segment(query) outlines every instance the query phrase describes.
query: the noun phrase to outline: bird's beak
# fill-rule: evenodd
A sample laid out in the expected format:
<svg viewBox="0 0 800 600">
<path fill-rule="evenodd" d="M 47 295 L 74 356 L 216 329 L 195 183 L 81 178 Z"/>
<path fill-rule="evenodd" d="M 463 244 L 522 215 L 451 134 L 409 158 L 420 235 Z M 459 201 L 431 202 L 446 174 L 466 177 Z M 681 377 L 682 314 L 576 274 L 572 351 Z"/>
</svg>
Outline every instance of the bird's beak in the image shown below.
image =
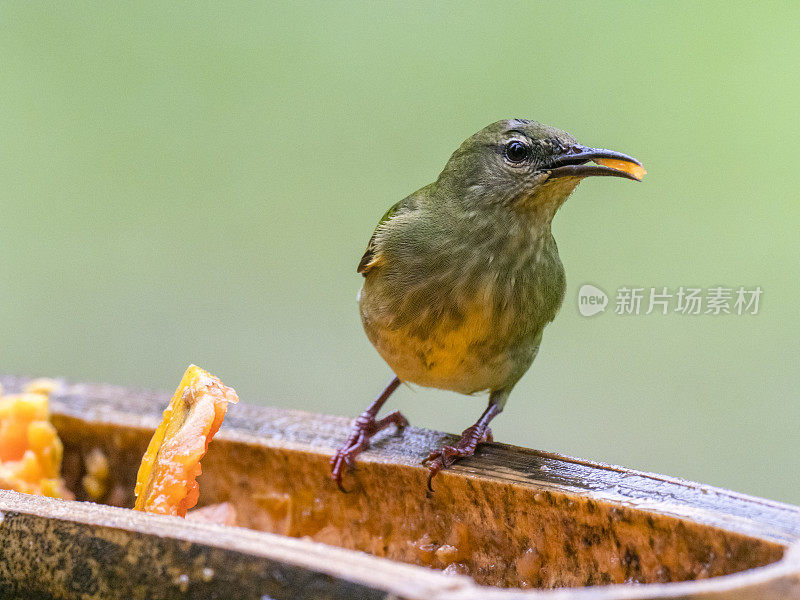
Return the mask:
<svg viewBox="0 0 800 600">
<path fill-rule="evenodd" d="M 640 181 L 646 173 L 645 169 L 637 159 L 621 153 L 604 149 L 592 148 L 579 145 L 573 145 L 557 156 L 542 171 L 549 172 L 548 179 L 563 177 L 614 176 Z M 597 164 L 592 165 L 586 163 L 591 161 Z"/>
</svg>

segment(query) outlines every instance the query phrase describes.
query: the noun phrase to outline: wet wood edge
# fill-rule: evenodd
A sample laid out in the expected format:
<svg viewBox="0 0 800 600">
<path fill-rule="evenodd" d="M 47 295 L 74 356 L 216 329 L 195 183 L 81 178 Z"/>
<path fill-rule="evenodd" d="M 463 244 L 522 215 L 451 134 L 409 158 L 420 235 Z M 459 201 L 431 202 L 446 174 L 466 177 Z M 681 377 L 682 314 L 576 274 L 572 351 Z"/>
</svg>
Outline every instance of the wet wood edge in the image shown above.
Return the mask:
<svg viewBox="0 0 800 600">
<path fill-rule="evenodd" d="M 304 587 L 313 588 L 315 578 L 333 588 L 329 578 L 359 584 L 363 589 L 344 588 L 346 596 L 329 590 L 330 598 L 369 597 L 384 597 L 393 591 L 403 591 L 403 598 L 435 598 L 444 591 L 454 591 L 471 586 L 471 579 L 462 576 L 445 578 L 437 572 L 309 541 L 235 527 L 229 527 L 83 502 L 70 502 L 0 490 L 0 540 L 5 536 L 9 518 L 18 515 L 27 515 L 46 520 L 51 528 L 39 532 L 52 545 L 62 533 L 55 522 L 73 525 L 88 525 L 92 535 L 107 537 L 115 530 L 187 542 L 202 547 L 213 546 L 231 553 L 230 566 L 238 562 L 256 559 L 253 563 L 269 573 L 277 581 L 288 578 L 304 580 Z M 304 572 L 303 578 L 288 572 L 275 572 L 276 565 L 288 565 Z M 78 554 L 81 550 L 55 545 L 57 550 Z M 161 583 L 155 571 L 149 584 Z M 248 591 L 252 591 L 252 581 L 241 581 Z M 237 597 L 250 597 L 245 590 L 237 590 Z M 370 590 L 384 593 L 379 595 L 369 594 Z M 157 591 L 151 590 L 155 597 L 162 597 Z M 132 562 L 128 567 L 133 570 L 137 567 Z M 171 596 L 168 591 L 163 597 Z"/>
<path fill-rule="evenodd" d="M 597 600 L 663 598 L 800 598 L 800 508 L 686 481 L 503 444 L 487 444 L 474 459 L 466 460 L 441 477 L 475 477 L 564 490 L 657 513 L 672 515 L 781 543 L 788 549 L 781 560 L 763 567 L 700 581 L 638 585 L 613 585 L 595 588 L 526 591 L 480 587 L 468 579 L 312 542 L 238 528 L 234 530 L 85 503 L 67 503 L 4 492 L 0 497 L 0 508 L 41 517 L 108 526 L 133 527 L 144 534 L 163 535 L 207 544 L 213 532 L 214 545 L 314 569 L 350 581 L 356 581 L 397 598 L 453 599 L 458 598 L 536 599 L 589 598 Z M 328 455 L 346 435 L 350 419 L 289 410 L 240 404 L 231 412 L 219 435 L 224 438 L 271 446 L 291 447 Z M 113 386 L 64 383 L 52 399 L 54 415 L 151 430 L 156 425 L 169 394 L 126 389 Z M 454 436 L 422 429 L 408 428 L 401 439 L 390 434 L 380 437 L 362 460 L 415 466 L 433 448 Z M 9 393 L 19 389 L 25 380 L 0 376 L 0 382 Z"/>
<path fill-rule="evenodd" d="M 422 600 L 478 600 L 525 600 L 637 600 L 663 598 L 746 598 L 770 600 L 798 597 L 800 554 L 796 547 L 777 564 L 745 572 L 694 582 L 632 586 L 614 585 L 606 587 L 544 591 L 499 590 L 477 586 L 467 577 L 443 575 L 435 571 L 394 562 L 318 543 L 265 533 L 189 521 L 172 517 L 144 514 L 125 509 L 27 496 L 13 492 L 0 491 L 0 510 L 6 519 L 8 514 L 30 515 L 45 520 L 48 528 L 55 528 L 57 522 L 90 526 L 93 535 L 109 537 L 108 531 L 119 530 L 160 538 L 166 537 L 206 547 L 213 538 L 213 546 L 231 553 L 237 561 L 251 561 L 255 558 L 265 559 L 261 567 L 277 579 L 300 579 L 308 590 L 322 585 L 327 593 L 298 594 L 297 598 L 376 598 Z M 303 576 L 275 568 L 288 565 L 304 572 Z M 338 593 L 336 580 L 355 583 L 356 587 L 343 585 Z M 245 590 L 237 590 L 237 597 L 245 597 Z M 171 597 L 168 591 L 153 597 Z M 242 581 L 249 589 L 251 582 Z"/>
</svg>

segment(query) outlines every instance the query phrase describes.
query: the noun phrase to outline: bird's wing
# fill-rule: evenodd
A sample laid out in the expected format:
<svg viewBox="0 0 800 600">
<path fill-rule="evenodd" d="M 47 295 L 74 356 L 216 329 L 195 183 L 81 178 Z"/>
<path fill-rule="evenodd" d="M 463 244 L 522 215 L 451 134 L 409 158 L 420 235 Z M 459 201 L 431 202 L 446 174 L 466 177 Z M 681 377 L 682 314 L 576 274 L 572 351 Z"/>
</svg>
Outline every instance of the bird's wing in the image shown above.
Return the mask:
<svg viewBox="0 0 800 600">
<path fill-rule="evenodd" d="M 357 272 L 366 276 L 371 267 L 373 267 L 376 261 L 376 236 L 381 227 L 399 212 L 403 206 L 405 200 L 401 200 L 386 211 L 376 227 L 370 239 L 365 252 L 357 268 Z"/>
</svg>

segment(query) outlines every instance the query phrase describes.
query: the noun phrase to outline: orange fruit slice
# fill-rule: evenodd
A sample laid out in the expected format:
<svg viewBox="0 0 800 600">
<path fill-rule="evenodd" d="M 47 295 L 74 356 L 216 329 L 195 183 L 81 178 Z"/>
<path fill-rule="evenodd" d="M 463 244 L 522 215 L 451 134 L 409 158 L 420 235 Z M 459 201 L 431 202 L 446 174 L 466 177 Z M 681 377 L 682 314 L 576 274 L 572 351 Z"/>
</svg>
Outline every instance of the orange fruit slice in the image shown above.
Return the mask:
<svg viewBox="0 0 800 600">
<path fill-rule="evenodd" d="M 66 488 L 60 476 L 63 447 L 56 430 L 50 422 L 49 396 L 57 384 L 50 380 L 35 380 L 26 385 L 22 393 L 0 397 L 0 489 L 9 489 L 24 493 L 71 499 L 72 495 Z"/>
<path fill-rule="evenodd" d="M 597 158 L 599 159 L 594 159 L 594 162 L 603 166 L 628 173 L 640 181 L 641 181 L 646 173 L 646 171 L 643 166 L 631 162 L 614 159 Z"/>
<path fill-rule="evenodd" d="M 205 454 L 211 440 L 221 425 L 227 410 L 228 403 L 238 403 L 238 397 L 233 389 L 224 385 L 220 380 L 197 366 L 190 364 L 163 415 L 162 422 L 156 430 L 140 465 L 135 490 L 136 500 L 134 509 L 147 512 L 185 517 L 187 511 L 198 503 L 199 487 L 195 478 L 201 474 L 200 460 Z"/>
</svg>

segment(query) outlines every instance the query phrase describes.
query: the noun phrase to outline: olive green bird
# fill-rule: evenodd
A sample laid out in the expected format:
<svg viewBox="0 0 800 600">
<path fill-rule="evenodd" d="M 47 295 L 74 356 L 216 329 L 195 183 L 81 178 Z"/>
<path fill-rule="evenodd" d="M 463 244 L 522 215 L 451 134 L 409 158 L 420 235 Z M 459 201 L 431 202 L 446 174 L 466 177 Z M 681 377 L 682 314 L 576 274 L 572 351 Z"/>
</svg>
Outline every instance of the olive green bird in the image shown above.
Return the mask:
<svg viewBox="0 0 800 600">
<path fill-rule="evenodd" d="M 431 453 L 427 460 L 431 478 L 458 458 L 472 455 L 478 443 L 491 438 L 489 422 L 502 411 L 512 389 L 531 365 L 538 352 L 545 326 L 555 318 L 565 295 L 565 274 L 551 230 L 551 219 L 584 177 L 613 176 L 639 180 L 645 172 L 637 160 L 621 153 L 579 145 L 569 133 L 531 120 L 511 119 L 493 123 L 466 140 L 450 158 L 438 179 L 392 206 L 381 219 L 357 268 L 365 278 L 358 299 L 362 322 L 368 338 L 396 375 L 388 386 L 354 422 L 351 434 L 331 459 L 331 476 L 341 489 L 344 466 L 353 466 L 356 455 L 369 446 L 370 436 L 392 424 L 402 429 L 408 422 L 398 411 L 377 420 L 378 411 L 401 382 L 471 394 L 488 391 L 488 406 L 475 424 L 465 430 L 458 442 Z M 590 165 L 590 160 L 615 166 Z"/>
</svg>

